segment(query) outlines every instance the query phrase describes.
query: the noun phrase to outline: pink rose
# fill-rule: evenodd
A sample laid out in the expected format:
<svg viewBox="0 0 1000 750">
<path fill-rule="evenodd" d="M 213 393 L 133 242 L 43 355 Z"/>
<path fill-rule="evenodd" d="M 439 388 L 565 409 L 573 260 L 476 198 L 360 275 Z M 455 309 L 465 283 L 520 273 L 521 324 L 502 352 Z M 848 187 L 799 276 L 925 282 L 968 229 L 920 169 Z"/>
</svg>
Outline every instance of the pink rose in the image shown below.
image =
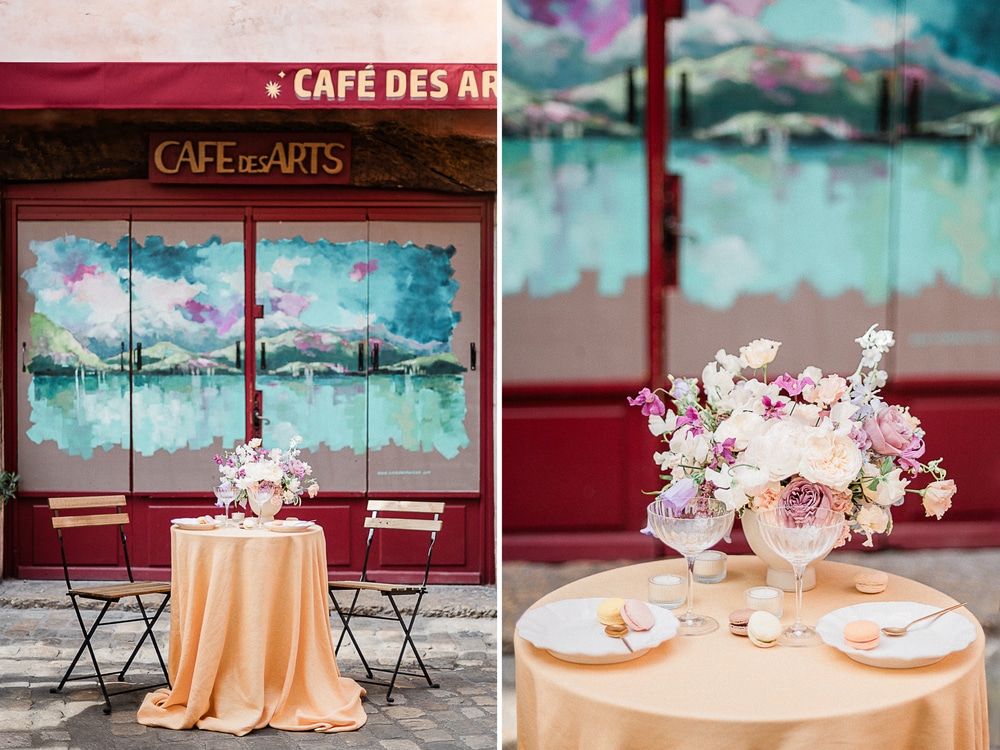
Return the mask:
<svg viewBox="0 0 1000 750">
<path fill-rule="evenodd" d="M 818 508 L 831 508 L 832 500 L 829 489 L 823 485 L 811 482 L 800 477 L 792 480 L 784 489 L 779 499 L 778 505 L 792 515 L 797 525 L 801 524 L 810 514 Z"/>
<path fill-rule="evenodd" d="M 951 499 L 955 494 L 957 490 L 954 480 L 932 481 L 923 492 L 923 504 L 926 516 L 934 515 L 938 520 L 952 505 Z"/>
<path fill-rule="evenodd" d="M 902 455 L 913 441 L 913 430 L 896 407 L 890 406 L 879 414 L 864 421 L 863 426 L 871 441 L 872 448 L 881 455 L 896 456 Z"/>
</svg>

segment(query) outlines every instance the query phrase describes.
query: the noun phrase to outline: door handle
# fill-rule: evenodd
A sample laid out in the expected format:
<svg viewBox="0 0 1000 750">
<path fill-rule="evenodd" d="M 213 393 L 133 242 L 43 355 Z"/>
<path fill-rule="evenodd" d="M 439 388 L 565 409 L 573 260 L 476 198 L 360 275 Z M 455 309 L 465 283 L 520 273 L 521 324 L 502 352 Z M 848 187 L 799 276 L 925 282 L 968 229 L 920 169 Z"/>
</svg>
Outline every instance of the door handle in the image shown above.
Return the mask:
<svg viewBox="0 0 1000 750">
<path fill-rule="evenodd" d="M 270 424 L 269 419 L 263 416 L 260 410 L 260 406 L 255 405 L 253 409 L 252 415 L 255 425 L 256 429 L 258 432 L 262 424 Z"/>
</svg>

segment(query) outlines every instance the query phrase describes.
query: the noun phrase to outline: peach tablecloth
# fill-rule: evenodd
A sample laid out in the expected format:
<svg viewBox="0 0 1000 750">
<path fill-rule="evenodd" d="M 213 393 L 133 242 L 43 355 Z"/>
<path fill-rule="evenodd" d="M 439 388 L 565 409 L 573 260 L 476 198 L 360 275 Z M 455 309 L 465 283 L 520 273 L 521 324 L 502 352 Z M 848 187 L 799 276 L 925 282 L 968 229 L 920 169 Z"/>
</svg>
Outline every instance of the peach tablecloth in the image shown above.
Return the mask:
<svg viewBox="0 0 1000 750">
<path fill-rule="evenodd" d="M 983 630 L 965 609 L 957 610 L 976 624 L 977 638 L 973 644 L 935 664 L 913 669 L 876 668 L 858 663 L 831 646 L 759 648 L 727 631 L 728 613 L 744 605 L 742 593 L 749 586 L 764 585 L 766 568 L 755 556 L 729 556 L 727 579 L 719 584 L 695 584 L 695 610 L 720 620 L 720 629 L 707 635 L 676 637 L 631 662 L 594 666 L 564 662 L 515 635 L 518 750 L 685 748 L 689 750 L 819 750 L 827 748 L 970 750 L 989 748 Z M 892 575 L 885 593 L 865 596 L 854 589 L 851 580 L 860 567 L 826 561 L 817 565 L 817 587 L 803 594 L 803 620 L 814 625 L 823 614 L 854 603 L 877 601 L 911 601 L 943 606 L 955 603 L 949 596 L 915 581 Z M 564 599 L 617 596 L 647 599 L 646 584 L 649 575 L 684 572 L 683 560 L 673 559 L 615 569 L 573 582 L 542 598 L 537 604 Z M 782 623 L 794 621 L 794 593 L 786 596 Z"/>
<path fill-rule="evenodd" d="M 285 730 L 350 731 L 364 725 L 366 716 L 360 700 L 365 691 L 352 679 L 341 677 L 335 659 L 329 619 L 325 539 L 321 528 L 292 534 L 231 528 L 206 531 L 186 531 L 172 528 L 172 593 L 170 605 L 169 671 L 172 687 L 147 694 L 137 714 L 139 723 L 176 729 L 198 728 L 240 735 L 267 726 Z"/>
</svg>

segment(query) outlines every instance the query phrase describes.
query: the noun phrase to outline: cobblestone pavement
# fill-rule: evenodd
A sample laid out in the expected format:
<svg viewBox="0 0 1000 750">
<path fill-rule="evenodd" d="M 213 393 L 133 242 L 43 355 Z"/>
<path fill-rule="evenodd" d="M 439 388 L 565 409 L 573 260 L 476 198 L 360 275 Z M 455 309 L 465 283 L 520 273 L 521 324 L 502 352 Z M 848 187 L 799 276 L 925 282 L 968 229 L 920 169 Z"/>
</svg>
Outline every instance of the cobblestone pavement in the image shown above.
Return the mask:
<svg viewBox="0 0 1000 750">
<path fill-rule="evenodd" d="M 1000 571 L 1000 548 L 969 550 L 948 549 L 911 551 L 887 550 L 873 552 L 857 551 L 835 551 L 828 559 L 875 568 L 923 582 L 959 600 L 968 602 L 968 608 L 982 624 L 986 637 L 986 663 L 991 749 L 1000 750 L 1000 587 L 996 584 Z M 584 561 L 553 564 L 531 563 L 516 561 L 504 562 L 502 566 L 502 662 L 501 725 L 503 750 L 516 750 L 516 686 L 514 677 L 513 635 L 515 622 L 525 610 L 544 595 L 572 581 L 609 569 L 631 564 L 636 561 Z"/>
<path fill-rule="evenodd" d="M 66 750 L 170 748 L 174 749 L 313 748 L 324 746 L 378 748 L 384 750 L 416 750 L 420 748 L 479 749 L 497 747 L 497 646 L 496 591 L 491 587 L 468 587 L 429 605 L 431 614 L 460 611 L 467 615 L 418 617 L 414 635 L 438 689 L 427 688 L 423 681 L 400 676 L 390 705 L 385 701 L 385 688 L 370 685 L 363 701 L 369 719 L 359 731 L 332 735 L 262 729 L 241 737 L 200 730 L 176 731 L 137 724 L 135 716 L 145 690 L 112 698 L 113 712 L 106 716 L 96 682 L 69 683 L 61 694 L 51 693 L 80 644 L 79 627 L 71 610 L 61 609 L 63 602 L 48 595 L 52 588 L 35 582 L 0 582 L 0 750 L 41 749 Z M 98 639 L 98 658 L 129 653 L 139 626 L 131 623 Z M 367 622 L 354 629 L 361 637 L 382 641 L 379 662 L 388 663 L 398 651 L 401 637 Z M 155 682 L 155 655 L 146 646 L 127 677 L 139 684 Z M 337 657 L 342 674 L 363 677 L 360 661 L 348 646 Z M 168 614 L 155 627 L 161 648 L 168 646 Z"/>
</svg>

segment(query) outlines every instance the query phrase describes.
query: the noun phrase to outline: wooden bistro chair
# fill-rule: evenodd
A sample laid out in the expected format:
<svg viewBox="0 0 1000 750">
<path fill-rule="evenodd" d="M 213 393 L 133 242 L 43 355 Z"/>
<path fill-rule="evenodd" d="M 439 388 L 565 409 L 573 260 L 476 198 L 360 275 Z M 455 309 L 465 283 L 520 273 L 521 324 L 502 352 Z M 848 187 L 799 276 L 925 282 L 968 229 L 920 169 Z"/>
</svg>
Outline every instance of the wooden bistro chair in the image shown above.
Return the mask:
<svg viewBox="0 0 1000 750">
<path fill-rule="evenodd" d="M 155 582 L 135 581 L 132 573 L 124 525 L 129 524 L 129 516 L 124 510 L 127 501 L 123 495 L 101 496 L 49 498 L 48 505 L 53 514 L 52 523 L 58 535 L 67 591 L 81 628 L 83 642 L 58 686 L 50 690 L 54 693 L 61 692 L 67 681 L 97 678 L 105 702 L 104 713 L 111 713 L 111 703 L 104 677 L 117 673 L 117 681 L 123 681 L 144 642 L 149 639 L 157 656 L 165 682 L 116 691 L 115 695 L 169 685 L 166 666 L 153 632 L 153 628 L 168 602 L 171 590 L 170 582 Z M 82 538 L 86 529 L 102 526 L 117 526 L 129 582 L 111 582 L 77 588 L 72 581 L 64 536 L 67 531 Z M 101 671 L 92 641 L 99 627 L 115 627 L 123 623 L 144 622 L 144 629 L 129 657 L 120 671 Z M 105 620 L 111 605 L 128 598 L 135 598 L 139 616 Z M 81 608 L 82 599 L 104 603 L 95 620 L 88 626 Z M 95 673 L 70 677 L 85 650 L 88 651 Z M 142 596 L 163 595 L 163 600 L 151 615 L 146 608 L 152 609 L 152 603 L 143 603 Z M 76 511 L 82 509 L 92 509 L 97 512 L 85 515 L 60 515 L 61 511 Z"/>
<path fill-rule="evenodd" d="M 427 591 L 427 583 L 436 536 L 442 525 L 441 518 L 445 504 L 440 502 L 371 500 L 366 507 L 371 514 L 365 519 L 364 526 L 368 531 L 363 565 L 359 581 L 329 581 L 329 592 L 343 626 L 335 651 L 338 655 L 345 636 L 349 637 L 362 662 L 368 678 L 359 681 L 388 687 L 386 701 L 393 703 L 392 693 L 398 674 L 424 678 L 430 687 L 439 687 L 432 680 L 414 643 L 411 634 L 422 599 Z M 420 583 L 398 583 L 384 580 L 389 574 L 379 574 L 380 581 L 370 580 L 373 544 L 378 536 L 380 546 L 388 541 L 383 533 L 388 530 L 403 531 L 408 535 L 427 534 L 428 538 L 426 561 Z M 397 622 L 403 633 L 403 641 L 393 669 L 376 667 L 365 655 L 350 625 L 353 618 L 370 618 Z M 388 601 L 394 615 L 362 610 L 358 605 L 359 597 L 363 591 L 377 592 Z M 399 669 L 408 646 L 420 669 L 420 673 L 403 671 Z M 405 617 L 397 600 L 401 596 L 412 602 L 412 611 Z M 337 592 L 354 592 L 346 608 L 337 600 L 336 591 Z M 387 681 L 374 679 L 375 671 L 392 673 Z"/>
</svg>

